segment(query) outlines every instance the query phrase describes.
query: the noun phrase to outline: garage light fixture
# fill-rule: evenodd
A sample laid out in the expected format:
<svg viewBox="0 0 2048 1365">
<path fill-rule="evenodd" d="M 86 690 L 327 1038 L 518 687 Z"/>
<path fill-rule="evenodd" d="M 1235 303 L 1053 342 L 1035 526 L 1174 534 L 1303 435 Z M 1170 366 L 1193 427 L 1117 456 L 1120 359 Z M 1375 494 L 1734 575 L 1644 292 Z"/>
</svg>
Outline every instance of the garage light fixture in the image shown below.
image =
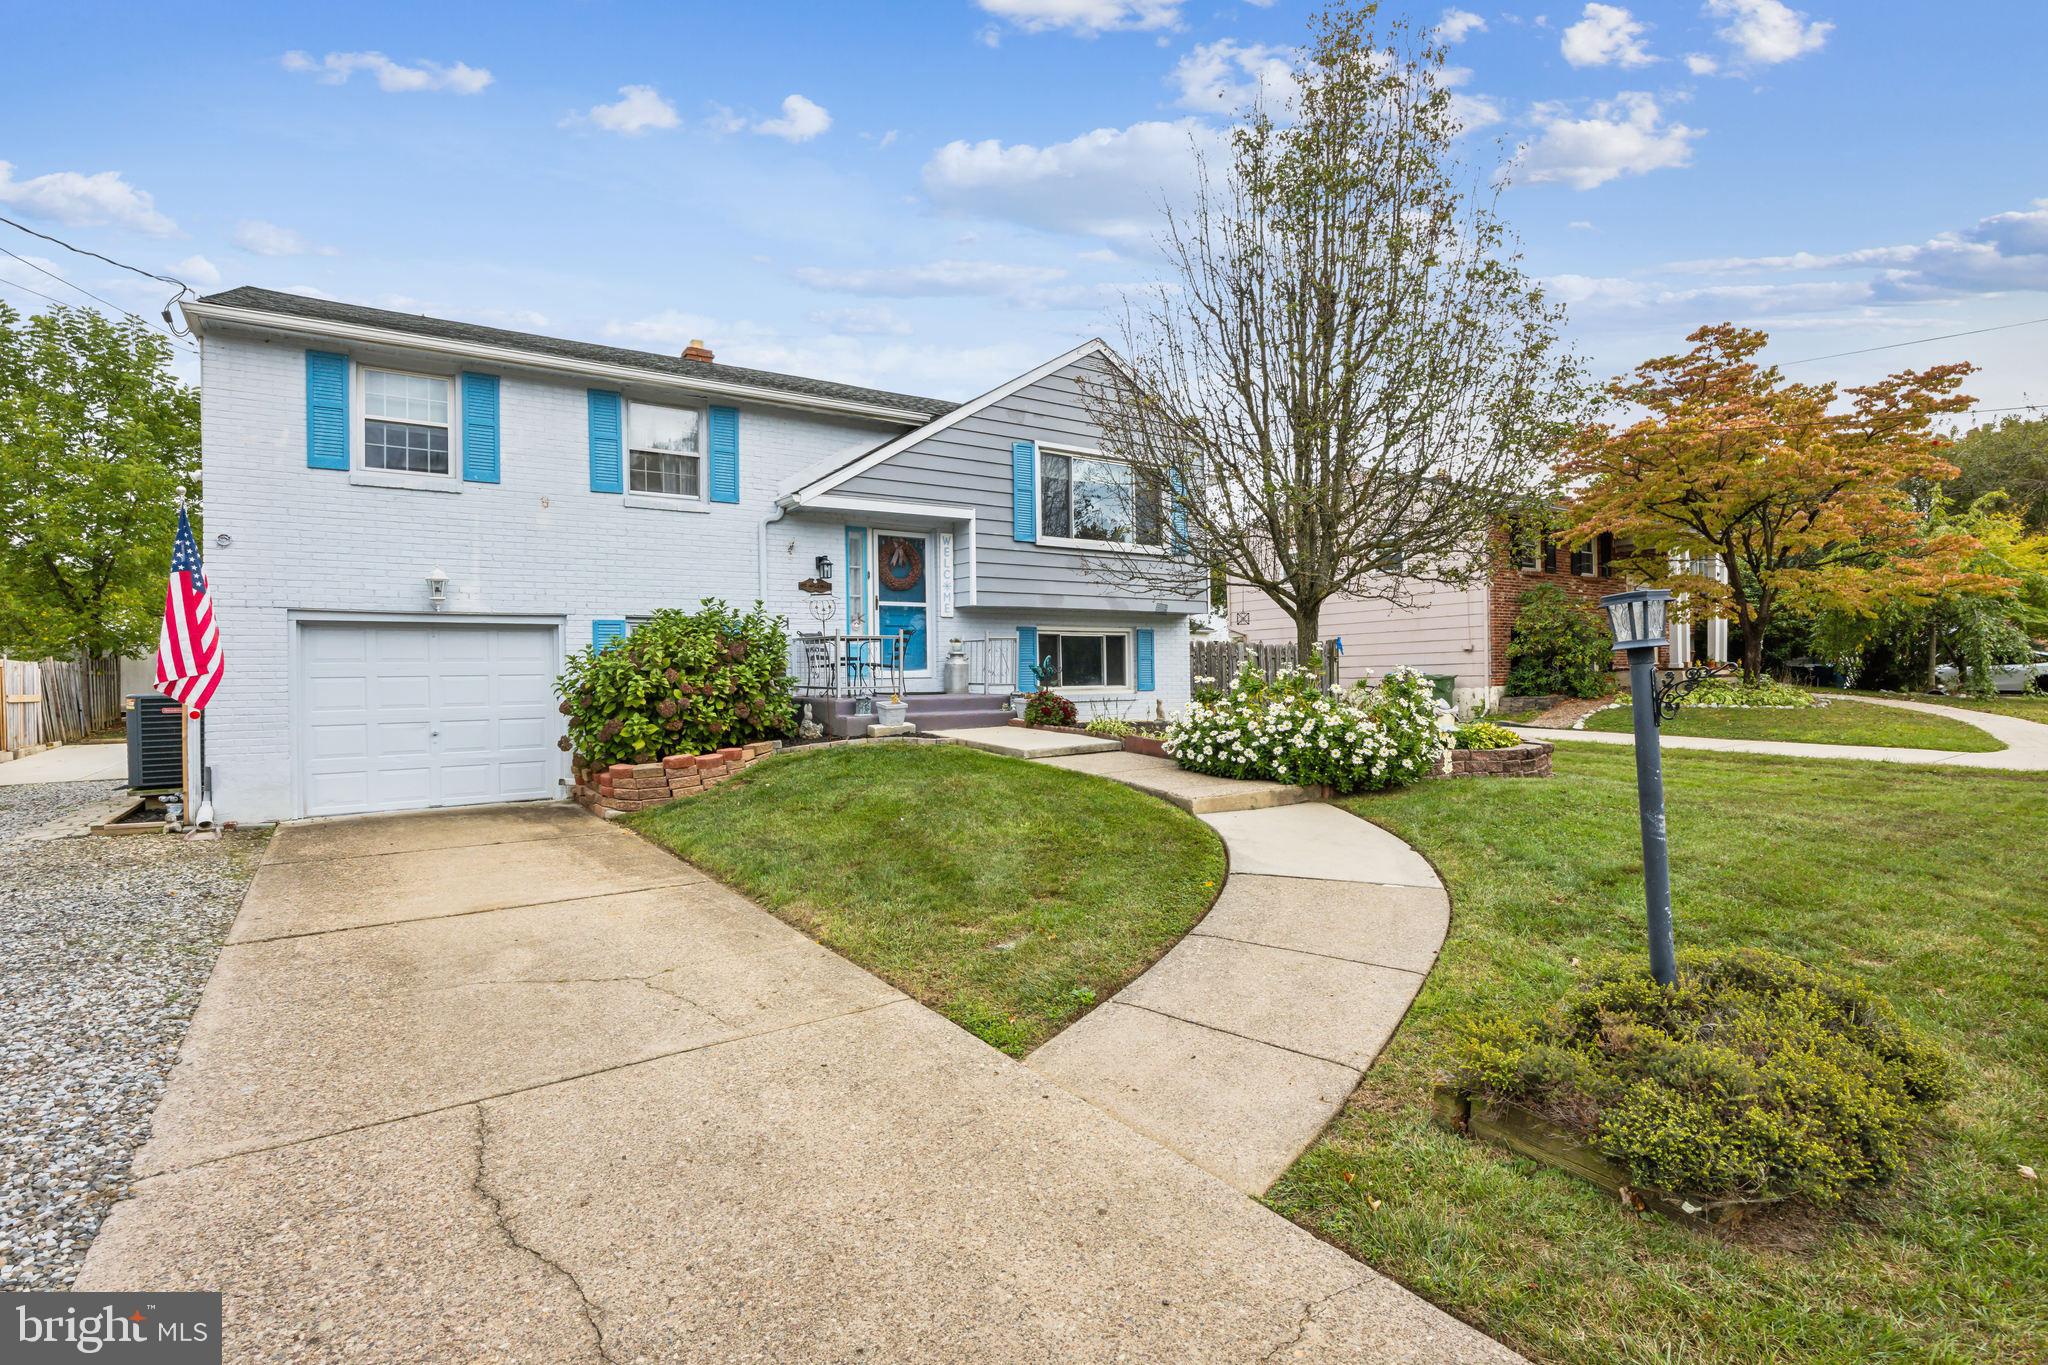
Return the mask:
<svg viewBox="0 0 2048 1365">
<path fill-rule="evenodd" d="M 439 611 L 445 603 L 448 583 L 448 576 L 438 566 L 425 577 L 431 609 Z"/>
</svg>

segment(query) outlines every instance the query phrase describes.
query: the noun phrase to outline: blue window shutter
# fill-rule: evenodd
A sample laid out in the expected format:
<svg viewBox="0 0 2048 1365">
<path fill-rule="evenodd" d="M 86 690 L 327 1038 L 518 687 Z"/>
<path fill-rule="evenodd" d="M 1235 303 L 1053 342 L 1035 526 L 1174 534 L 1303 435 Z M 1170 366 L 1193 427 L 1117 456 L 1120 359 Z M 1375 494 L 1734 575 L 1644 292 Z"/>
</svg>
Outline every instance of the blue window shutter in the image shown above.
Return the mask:
<svg viewBox="0 0 2048 1365">
<path fill-rule="evenodd" d="M 737 503 L 739 499 L 739 425 L 737 409 L 713 406 L 708 409 L 709 500 L 716 503 Z"/>
<path fill-rule="evenodd" d="M 1036 445 L 1030 441 L 1013 442 L 1013 540 L 1036 543 L 1037 535 L 1037 509 L 1035 467 Z"/>
<path fill-rule="evenodd" d="M 627 632 L 627 622 L 623 619 L 598 619 L 593 621 L 593 649 L 601 651 L 614 641 L 624 638 Z"/>
<path fill-rule="evenodd" d="M 500 378 L 495 375 L 465 372 L 460 376 L 462 419 L 462 477 L 466 482 L 499 483 L 500 461 Z"/>
<path fill-rule="evenodd" d="M 1171 491 L 1170 496 L 1171 549 L 1174 554 L 1185 555 L 1189 550 L 1187 518 L 1185 509 L 1186 484 L 1178 470 L 1170 472 Z"/>
<path fill-rule="evenodd" d="M 588 391 L 590 490 L 599 493 L 624 493 L 621 398 L 616 392 L 593 389 Z"/>
<path fill-rule="evenodd" d="M 1038 661 L 1037 629 L 1033 627 L 1019 627 L 1017 632 L 1018 640 L 1018 691 L 1029 692 L 1036 689 L 1034 666 Z"/>
<path fill-rule="evenodd" d="M 349 361 L 345 355 L 309 350 L 305 353 L 307 396 L 307 464 L 309 468 L 343 470 L 349 469 L 348 427 L 349 423 Z"/>
<path fill-rule="evenodd" d="M 1135 686 L 1137 691 L 1146 692 L 1155 690 L 1155 660 L 1154 631 L 1148 627 L 1134 631 L 1135 649 Z"/>
</svg>

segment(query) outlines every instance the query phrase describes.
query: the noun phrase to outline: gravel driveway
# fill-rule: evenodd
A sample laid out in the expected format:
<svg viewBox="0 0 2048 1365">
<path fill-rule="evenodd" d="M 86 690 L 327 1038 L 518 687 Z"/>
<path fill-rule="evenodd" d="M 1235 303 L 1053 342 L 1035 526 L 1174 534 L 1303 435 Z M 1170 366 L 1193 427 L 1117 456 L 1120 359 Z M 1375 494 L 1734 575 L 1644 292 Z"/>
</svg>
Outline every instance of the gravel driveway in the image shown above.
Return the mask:
<svg viewBox="0 0 2048 1365">
<path fill-rule="evenodd" d="M 105 1211 L 125 1190 L 132 1155 L 142 1143 L 189 1018 L 246 888 L 267 833 L 234 834 L 210 843 L 141 835 L 21 843 L 16 837 L 76 807 L 108 799 L 121 784 L 67 783 L 0 788 L 0 1068 L 0 1290 L 59 1289 L 69 1286 Z"/>
</svg>

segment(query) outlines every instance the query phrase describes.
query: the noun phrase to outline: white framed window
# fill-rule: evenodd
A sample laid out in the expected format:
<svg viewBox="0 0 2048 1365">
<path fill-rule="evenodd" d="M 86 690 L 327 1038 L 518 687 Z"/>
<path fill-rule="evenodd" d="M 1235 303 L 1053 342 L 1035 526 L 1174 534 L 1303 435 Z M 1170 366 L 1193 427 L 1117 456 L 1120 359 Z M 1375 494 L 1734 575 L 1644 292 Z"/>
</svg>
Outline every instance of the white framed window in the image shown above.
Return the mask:
<svg viewBox="0 0 2048 1365">
<path fill-rule="evenodd" d="M 694 501 L 703 501 L 705 474 L 703 457 L 705 413 L 701 407 L 675 407 L 631 401 L 627 414 L 628 494 Z"/>
<path fill-rule="evenodd" d="M 1164 501 L 1161 488 L 1124 462 L 1102 456 L 1098 452 L 1040 445 L 1038 463 L 1039 501 L 1039 536 L 1040 542 L 1121 545 L 1159 549 L 1164 543 Z"/>
<path fill-rule="evenodd" d="M 417 475 L 446 476 L 451 475 L 451 383 L 449 378 L 364 367 L 361 374 L 363 441 L 363 467 L 368 470 Z"/>
<path fill-rule="evenodd" d="M 1130 635 L 1126 632 L 1062 631 L 1040 629 L 1037 638 L 1038 660 L 1052 675 L 1052 685 L 1064 691 L 1081 690 L 1128 690 L 1132 687 Z"/>
</svg>

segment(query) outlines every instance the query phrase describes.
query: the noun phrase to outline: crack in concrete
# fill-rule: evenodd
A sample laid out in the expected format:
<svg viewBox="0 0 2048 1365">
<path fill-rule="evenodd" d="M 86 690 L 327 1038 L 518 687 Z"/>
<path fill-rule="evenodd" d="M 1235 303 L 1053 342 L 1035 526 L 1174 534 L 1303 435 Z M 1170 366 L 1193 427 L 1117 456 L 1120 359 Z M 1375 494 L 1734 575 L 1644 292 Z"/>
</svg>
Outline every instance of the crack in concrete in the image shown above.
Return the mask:
<svg viewBox="0 0 2048 1365">
<path fill-rule="evenodd" d="M 506 1212 L 503 1201 L 487 1187 L 489 1121 L 482 1104 L 472 1106 L 476 1118 L 472 1190 L 487 1207 L 493 1223 L 509 1246 L 528 1255 L 563 1279 L 577 1296 L 581 1315 L 591 1330 L 598 1358 L 609 1364 L 612 1359 L 600 1320 L 601 1310 L 591 1299 L 577 1276 L 565 1266 L 529 1243 L 522 1240 L 513 1228 L 513 1217 Z"/>
<path fill-rule="evenodd" d="M 1346 1294 L 1355 1292 L 1368 1282 L 1364 1279 L 1360 1279 L 1337 1289 L 1319 1299 L 1303 1302 L 1301 1317 L 1292 1334 L 1258 1357 L 1260 1363 L 1272 1361 L 1282 1353 L 1300 1344 L 1319 1313 L 1333 1301 Z"/>
<path fill-rule="evenodd" d="M 363 997 L 372 1002 L 385 1002 L 494 986 L 547 986 L 593 984 L 636 984 L 662 996 L 701 1011 L 721 1027 L 739 1027 L 710 1006 L 670 986 L 661 984 L 659 980 L 682 969 L 679 965 L 666 967 L 652 973 L 609 976 L 540 978 L 530 977 L 491 978 Z"/>
</svg>

